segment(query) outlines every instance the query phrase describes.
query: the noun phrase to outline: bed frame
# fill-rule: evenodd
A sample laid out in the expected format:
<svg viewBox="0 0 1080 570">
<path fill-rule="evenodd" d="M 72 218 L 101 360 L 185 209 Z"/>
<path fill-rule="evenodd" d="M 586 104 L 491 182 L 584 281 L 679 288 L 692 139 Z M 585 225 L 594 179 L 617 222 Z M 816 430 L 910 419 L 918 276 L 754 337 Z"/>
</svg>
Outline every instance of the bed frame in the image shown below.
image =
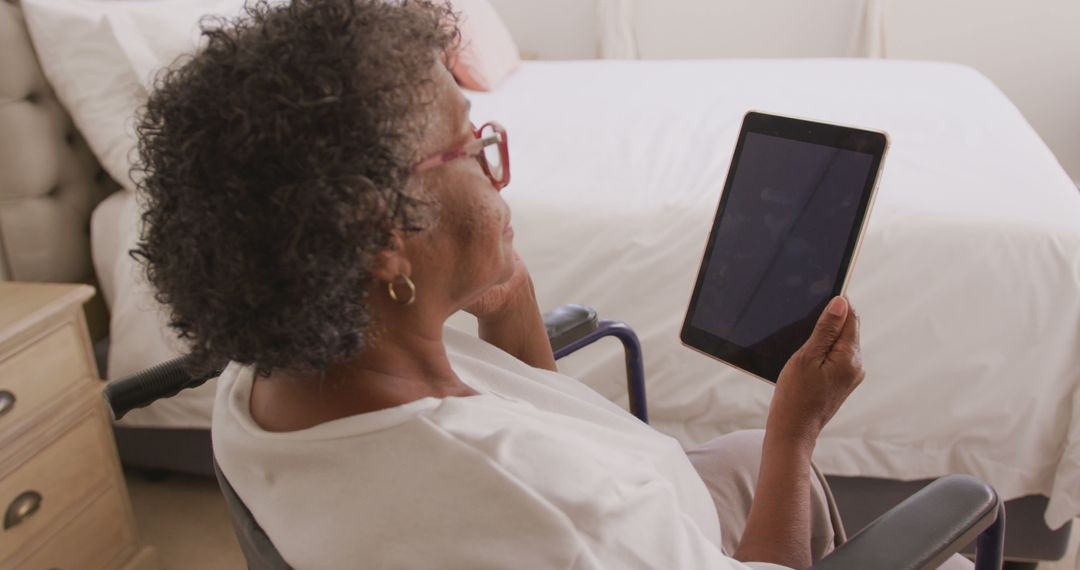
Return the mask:
<svg viewBox="0 0 1080 570">
<path fill-rule="evenodd" d="M 0 229 L 0 279 L 95 283 L 89 247 L 89 220 L 94 206 L 120 187 L 101 168 L 59 102 L 42 74 L 16 0 L 0 0 L 0 105 Z M 118 426 L 115 430 L 120 457 L 126 466 L 147 470 L 183 472 L 214 476 L 209 430 L 188 429 L 131 428 Z M 1037 494 L 1006 502 L 1008 524 L 1005 550 L 1007 558 L 1019 561 L 1058 560 L 1065 554 L 1072 525 L 1054 531 L 1046 527 L 1042 515 L 1049 499 Z M 929 480 L 907 482 L 857 477 L 828 477 L 850 535 L 930 482 Z M 98 341 L 106 339 L 108 316 L 100 294 L 86 307 L 92 333 Z M 103 356 L 108 343 L 102 341 L 99 357 Z"/>
</svg>

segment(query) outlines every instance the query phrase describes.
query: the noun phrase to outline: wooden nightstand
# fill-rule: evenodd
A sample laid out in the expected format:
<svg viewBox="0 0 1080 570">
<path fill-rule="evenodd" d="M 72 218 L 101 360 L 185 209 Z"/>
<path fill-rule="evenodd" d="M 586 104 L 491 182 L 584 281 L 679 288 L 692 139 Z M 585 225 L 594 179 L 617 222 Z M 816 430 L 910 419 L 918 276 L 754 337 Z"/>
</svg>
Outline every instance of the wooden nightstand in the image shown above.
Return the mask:
<svg viewBox="0 0 1080 570">
<path fill-rule="evenodd" d="M 0 512 L 3 516 L 3 529 L 0 533 L 0 569 L 101 569 L 150 570 L 158 567 L 154 550 L 139 543 L 132 510 L 118 461 L 109 417 L 100 392 L 104 384 L 97 378 L 82 306 L 95 293 L 91 286 L 0 282 Z"/>
</svg>

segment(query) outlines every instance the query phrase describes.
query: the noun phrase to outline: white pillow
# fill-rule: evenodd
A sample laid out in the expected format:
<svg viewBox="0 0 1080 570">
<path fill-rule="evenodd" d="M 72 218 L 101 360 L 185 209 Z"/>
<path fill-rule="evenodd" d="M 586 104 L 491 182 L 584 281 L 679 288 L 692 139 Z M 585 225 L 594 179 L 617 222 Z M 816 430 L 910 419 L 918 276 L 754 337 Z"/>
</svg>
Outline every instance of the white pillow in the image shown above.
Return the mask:
<svg viewBox="0 0 1080 570">
<path fill-rule="evenodd" d="M 506 26 L 488 0 L 451 0 L 452 8 L 462 16 L 459 24 L 462 46 L 451 65 L 452 72 L 462 86 L 472 90 L 491 91 L 520 66 L 519 50 Z"/>
<path fill-rule="evenodd" d="M 125 188 L 135 189 L 129 170 L 136 156 L 135 111 L 145 99 L 155 73 L 181 55 L 197 50 L 199 39 L 198 23 L 205 14 L 237 15 L 240 11 L 244 0 L 169 0 L 150 2 L 83 0 L 23 0 L 22 4 L 28 28 L 45 75 L 55 90 L 58 97 L 106 171 Z"/>
</svg>

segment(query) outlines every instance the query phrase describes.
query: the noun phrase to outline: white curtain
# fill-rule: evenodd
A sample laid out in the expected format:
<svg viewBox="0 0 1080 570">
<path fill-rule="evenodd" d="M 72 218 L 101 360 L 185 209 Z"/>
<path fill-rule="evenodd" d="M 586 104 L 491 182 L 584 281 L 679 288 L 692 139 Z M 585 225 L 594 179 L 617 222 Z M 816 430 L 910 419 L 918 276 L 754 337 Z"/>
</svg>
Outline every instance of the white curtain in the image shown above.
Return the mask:
<svg viewBox="0 0 1080 570">
<path fill-rule="evenodd" d="M 634 0 L 596 0 L 597 20 L 600 57 L 607 59 L 634 59 L 639 56 L 634 31 Z"/>
<path fill-rule="evenodd" d="M 854 55 L 862 57 L 881 58 L 886 57 L 885 16 L 885 0 L 865 0 L 858 8 L 862 12 L 858 31 L 855 36 L 855 42 L 851 50 Z"/>
<path fill-rule="evenodd" d="M 644 59 L 850 57 L 866 56 L 869 45 L 879 40 L 874 27 L 867 30 L 866 19 L 881 12 L 871 5 L 874 0 L 635 0 L 604 0 L 608 7 L 617 7 L 621 21 L 631 20 L 627 31 L 622 24 L 611 30 L 620 34 L 617 38 L 632 38 L 638 56 Z"/>
</svg>

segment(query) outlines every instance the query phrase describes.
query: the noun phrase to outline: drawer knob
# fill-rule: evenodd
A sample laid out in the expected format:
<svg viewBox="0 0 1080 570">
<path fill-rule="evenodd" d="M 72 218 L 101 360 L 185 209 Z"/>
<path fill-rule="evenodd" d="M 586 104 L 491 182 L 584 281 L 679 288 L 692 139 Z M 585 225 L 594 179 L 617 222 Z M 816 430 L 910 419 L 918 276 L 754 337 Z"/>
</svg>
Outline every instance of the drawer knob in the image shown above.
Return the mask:
<svg viewBox="0 0 1080 570">
<path fill-rule="evenodd" d="M 0 390 L 0 417 L 4 416 L 14 408 L 16 400 L 15 395 L 11 392 L 7 390 Z"/>
<path fill-rule="evenodd" d="M 42 500 L 42 495 L 35 491 L 25 491 L 14 499 L 7 509 L 4 516 L 4 530 L 17 526 L 37 512 L 40 508 Z"/>
</svg>

